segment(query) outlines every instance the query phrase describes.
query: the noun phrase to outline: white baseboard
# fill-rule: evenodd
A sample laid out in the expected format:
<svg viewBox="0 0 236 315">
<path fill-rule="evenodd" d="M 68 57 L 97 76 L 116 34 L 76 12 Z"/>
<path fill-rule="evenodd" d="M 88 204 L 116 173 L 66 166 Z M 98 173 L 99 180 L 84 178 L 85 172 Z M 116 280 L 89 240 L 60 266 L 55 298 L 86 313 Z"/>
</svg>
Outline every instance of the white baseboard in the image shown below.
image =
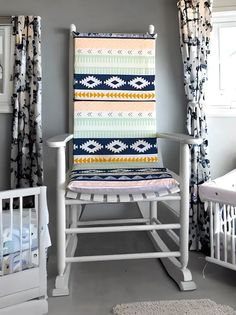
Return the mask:
<svg viewBox="0 0 236 315">
<path fill-rule="evenodd" d="M 48 304 L 47 300 L 43 299 L 39 300 L 34 300 L 28 301 L 23 303 L 8 307 L 0 309 L 0 315 L 11 315 L 15 314 L 20 315 L 40 315 L 47 314 L 48 312 Z"/>
</svg>

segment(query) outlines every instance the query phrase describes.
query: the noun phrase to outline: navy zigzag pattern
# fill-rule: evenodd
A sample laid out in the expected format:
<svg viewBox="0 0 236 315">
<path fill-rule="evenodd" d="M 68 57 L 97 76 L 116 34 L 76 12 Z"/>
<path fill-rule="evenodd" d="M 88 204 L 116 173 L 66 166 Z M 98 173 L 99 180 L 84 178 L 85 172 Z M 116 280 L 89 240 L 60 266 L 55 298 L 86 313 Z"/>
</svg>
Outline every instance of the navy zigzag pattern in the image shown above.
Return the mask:
<svg viewBox="0 0 236 315">
<path fill-rule="evenodd" d="M 74 74 L 74 89 L 83 90 L 113 90 L 117 91 L 121 90 L 130 91 L 155 91 L 155 75 L 114 75 L 92 74 Z"/>
<path fill-rule="evenodd" d="M 156 138 L 96 138 L 91 139 L 87 138 L 74 138 L 74 149 L 73 154 L 76 155 L 114 155 L 120 154 L 124 155 L 143 154 L 145 155 L 150 154 L 157 154 L 157 145 Z"/>
</svg>

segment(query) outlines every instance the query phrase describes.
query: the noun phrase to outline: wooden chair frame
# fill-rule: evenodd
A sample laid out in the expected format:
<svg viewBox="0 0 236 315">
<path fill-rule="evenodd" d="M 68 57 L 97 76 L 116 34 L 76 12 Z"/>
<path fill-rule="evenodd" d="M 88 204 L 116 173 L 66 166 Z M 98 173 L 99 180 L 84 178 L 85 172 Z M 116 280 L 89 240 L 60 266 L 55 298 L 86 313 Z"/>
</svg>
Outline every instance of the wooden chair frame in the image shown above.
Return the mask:
<svg viewBox="0 0 236 315">
<path fill-rule="evenodd" d="M 67 183 L 66 178 L 66 150 L 67 145 L 73 138 L 73 134 L 66 134 L 53 137 L 47 140 L 48 146 L 57 150 L 57 177 L 56 181 L 57 195 L 57 262 L 58 274 L 53 292 L 54 296 L 69 295 L 69 279 L 71 263 L 77 262 L 100 261 L 148 258 L 160 258 L 170 277 L 174 279 L 181 290 L 192 290 L 196 289 L 196 285 L 192 280 L 191 272 L 187 268 L 188 263 L 189 223 L 189 172 L 190 168 L 189 161 L 189 145 L 200 144 L 203 140 L 186 135 L 178 134 L 157 133 L 155 137 L 179 142 L 180 146 L 180 174 L 178 179 L 180 183 L 180 193 L 170 194 L 164 196 L 156 192 L 122 195 L 83 194 L 71 192 L 66 192 Z M 79 256 L 75 257 L 75 252 L 77 245 L 77 235 L 85 233 L 97 233 L 124 232 L 127 231 L 147 231 L 158 252 L 149 252 L 133 254 L 98 255 L 94 256 Z M 126 203 L 144 201 L 150 203 L 150 212 L 148 218 L 113 220 L 91 221 L 86 222 L 79 220 L 82 209 L 88 204 L 107 203 L 117 203 L 122 202 Z M 157 214 L 157 202 L 167 200 L 176 200 L 180 201 L 180 223 L 162 224 L 159 220 Z M 171 238 L 179 247 L 179 251 L 171 251 L 166 245 L 162 238 L 157 233 L 161 230 L 166 231 Z M 73 37 L 72 32 L 76 31 L 75 25 L 71 25 L 70 34 L 71 34 L 70 55 L 73 55 L 72 51 L 73 45 Z M 72 79 L 73 63 L 71 58 L 70 65 L 70 91 L 73 86 Z M 150 24 L 149 32 L 154 35 L 154 27 Z M 70 104 L 74 103 L 70 92 Z M 180 230 L 179 236 L 173 230 Z M 71 213 L 70 220 L 68 215 L 69 211 Z"/>
</svg>

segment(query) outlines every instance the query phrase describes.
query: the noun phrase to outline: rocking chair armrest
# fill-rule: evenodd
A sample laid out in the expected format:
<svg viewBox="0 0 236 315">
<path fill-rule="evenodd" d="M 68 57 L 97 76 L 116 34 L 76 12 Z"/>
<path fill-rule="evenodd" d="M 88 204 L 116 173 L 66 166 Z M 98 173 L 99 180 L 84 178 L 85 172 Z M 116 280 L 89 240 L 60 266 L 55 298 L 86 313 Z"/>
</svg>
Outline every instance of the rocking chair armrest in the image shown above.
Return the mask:
<svg viewBox="0 0 236 315">
<path fill-rule="evenodd" d="M 54 148 L 65 147 L 68 141 L 69 142 L 72 138 L 73 140 L 73 134 L 61 134 L 63 135 L 58 135 L 51 138 L 50 138 L 46 141 L 48 146 L 52 148 Z"/>
<path fill-rule="evenodd" d="M 185 144 L 193 145 L 194 144 L 200 145 L 203 141 L 203 139 L 201 138 L 195 138 L 191 136 L 185 134 L 175 133 L 158 133 L 156 134 L 157 138 L 161 138 L 170 140 L 179 142 Z"/>
</svg>

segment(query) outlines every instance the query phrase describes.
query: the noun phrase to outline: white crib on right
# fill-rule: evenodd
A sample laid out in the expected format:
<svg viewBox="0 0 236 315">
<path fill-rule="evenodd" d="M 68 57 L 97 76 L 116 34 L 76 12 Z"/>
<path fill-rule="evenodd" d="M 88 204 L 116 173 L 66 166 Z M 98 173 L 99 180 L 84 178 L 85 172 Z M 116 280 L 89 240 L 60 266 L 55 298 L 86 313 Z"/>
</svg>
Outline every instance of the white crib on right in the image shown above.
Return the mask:
<svg viewBox="0 0 236 315">
<path fill-rule="evenodd" d="M 210 221 L 210 256 L 207 256 L 205 260 L 236 271 L 236 168 L 234 170 L 221 177 L 203 184 L 199 186 L 199 194 L 201 199 L 205 204 L 205 210 L 209 211 Z"/>
</svg>

